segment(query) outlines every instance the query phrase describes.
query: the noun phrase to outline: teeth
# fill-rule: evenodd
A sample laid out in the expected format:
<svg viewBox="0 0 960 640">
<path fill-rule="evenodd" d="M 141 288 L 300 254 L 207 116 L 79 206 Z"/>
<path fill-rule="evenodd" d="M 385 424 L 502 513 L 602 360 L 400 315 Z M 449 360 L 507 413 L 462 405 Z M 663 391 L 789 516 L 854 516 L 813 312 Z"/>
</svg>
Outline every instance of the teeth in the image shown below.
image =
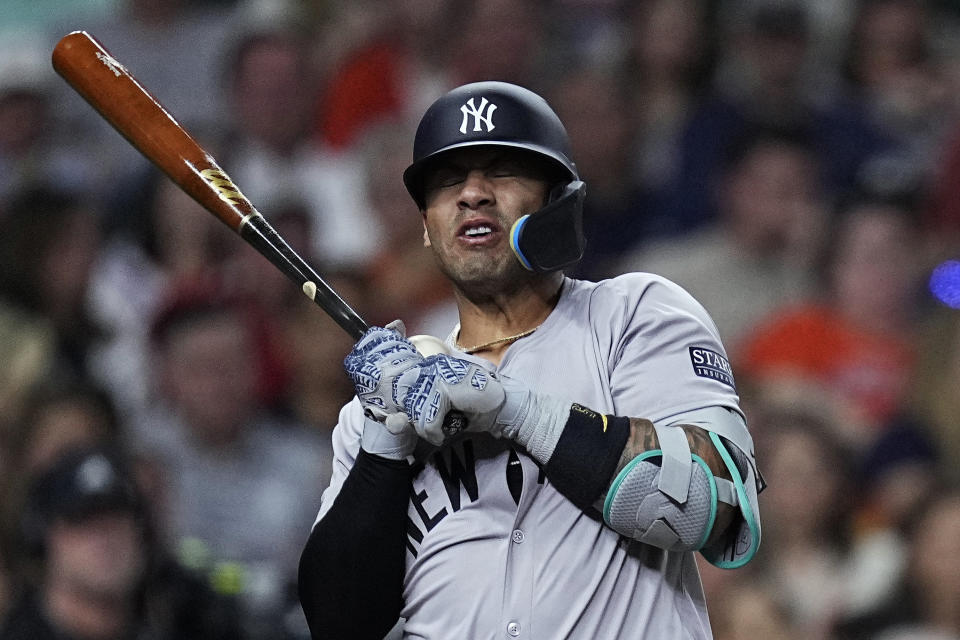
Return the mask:
<svg viewBox="0 0 960 640">
<path fill-rule="evenodd" d="M 480 226 L 478 227 L 470 228 L 465 231 L 465 236 L 475 236 L 487 234 L 492 232 L 491 228 L 487 226 Z"/>
</svg>

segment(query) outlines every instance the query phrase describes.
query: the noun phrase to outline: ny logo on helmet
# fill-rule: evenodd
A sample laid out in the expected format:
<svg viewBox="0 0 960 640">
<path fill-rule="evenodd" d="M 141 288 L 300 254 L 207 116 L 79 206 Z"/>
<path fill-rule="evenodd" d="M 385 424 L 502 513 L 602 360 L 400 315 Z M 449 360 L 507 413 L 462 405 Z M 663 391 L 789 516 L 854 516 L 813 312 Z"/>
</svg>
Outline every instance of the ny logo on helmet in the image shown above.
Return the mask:
<svg viewBox="0 0 960 640">
<path fill-rule="evenodd" d="M 465 135 L 467 132 L 467 128 L 468 120 L 471 115 L 474 119 L 472 132 L 481 132 L 481 124 L 484 124 L 488 133 L 493 130 L 495 126 L 492 121 L 493 112 L 498 108 L 495 104 L 488 102 L 487 98 L 482 98 L 479 107 L 475 106 L 473 98 L 470 98 L 460 109 L 463 114 L 463 118 L 459 131 Z"/>
</svg>

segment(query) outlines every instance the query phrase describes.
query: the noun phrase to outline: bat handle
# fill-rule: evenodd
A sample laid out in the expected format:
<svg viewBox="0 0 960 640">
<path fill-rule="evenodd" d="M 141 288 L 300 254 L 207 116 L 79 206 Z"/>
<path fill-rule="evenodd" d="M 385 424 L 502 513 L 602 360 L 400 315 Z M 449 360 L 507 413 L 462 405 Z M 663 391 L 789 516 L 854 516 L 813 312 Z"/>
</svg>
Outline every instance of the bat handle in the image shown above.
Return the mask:
<svg viewBox="0 0 960 640">
<path fill-rule="evenodd" d="M 329 286 L 301 256 L 294 251 L 261 214 L 255 213 L 246 217 L 240 225 L 239 233 L 244 239 L 292 280 L 299 284 L 304 293 L 319 306 L 342 328 L 355 340 L 359 340 L 369 328 L 368 324 Z"/>
</svg>

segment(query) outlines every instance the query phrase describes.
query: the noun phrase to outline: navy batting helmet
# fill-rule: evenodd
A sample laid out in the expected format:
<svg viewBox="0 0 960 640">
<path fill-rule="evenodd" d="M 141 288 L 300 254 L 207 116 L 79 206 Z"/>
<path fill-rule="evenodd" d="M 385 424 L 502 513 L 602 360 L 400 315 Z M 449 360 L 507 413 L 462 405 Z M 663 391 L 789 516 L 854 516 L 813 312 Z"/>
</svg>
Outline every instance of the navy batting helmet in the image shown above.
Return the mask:
<svg viewBox="0 0 960 640">
<path fill-rule="evenodd" d="M 582 203 L 586 189 L 571 158 L 568 135 L 561 121 L 543 98 L 528 89 L 504 82 L 486 81 L 460 86 L 443 95 L 430 106 L 421 120 L 414 141 L 413 162 L 403 173 L 404 184 L 421 210 L 425 209 L 424 176 L 432 161 L 445 152 L 469 146 L 499 146 L 525 150 L 534 153 L 556 169 L 559 180 L 544 208 L 517 221 L 511 232 L 511 246 L 525 268 L 540 272 L 553 271 L 574 263 L 581 258 L 585 242 L 582 232 Z"/>
</svg>

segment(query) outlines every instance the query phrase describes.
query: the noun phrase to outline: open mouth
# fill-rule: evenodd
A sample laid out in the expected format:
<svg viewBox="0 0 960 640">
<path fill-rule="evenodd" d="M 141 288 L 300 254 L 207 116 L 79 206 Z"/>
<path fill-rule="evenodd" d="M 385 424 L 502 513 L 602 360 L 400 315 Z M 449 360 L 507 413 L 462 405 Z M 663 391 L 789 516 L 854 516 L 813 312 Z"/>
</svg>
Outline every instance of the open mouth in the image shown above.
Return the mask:
<svg viewBox="0 0 960 640">
<path fill-rule="evenodd" d="M 497 234 L 500 229 L 497 225 L 487 220 L 472 220 L 464 223 L 458 230 L 457 236 L 473 244 L 479 243 L 493 239 Z"/>
<path fill-rule="evenodd" d="M 468 228 L 463 234 L 467 237 L 482 237 L 488 235 L 493 231 L 491 227 L 486 225 L 480 225 L 482 226 Z"/>
</svg>

